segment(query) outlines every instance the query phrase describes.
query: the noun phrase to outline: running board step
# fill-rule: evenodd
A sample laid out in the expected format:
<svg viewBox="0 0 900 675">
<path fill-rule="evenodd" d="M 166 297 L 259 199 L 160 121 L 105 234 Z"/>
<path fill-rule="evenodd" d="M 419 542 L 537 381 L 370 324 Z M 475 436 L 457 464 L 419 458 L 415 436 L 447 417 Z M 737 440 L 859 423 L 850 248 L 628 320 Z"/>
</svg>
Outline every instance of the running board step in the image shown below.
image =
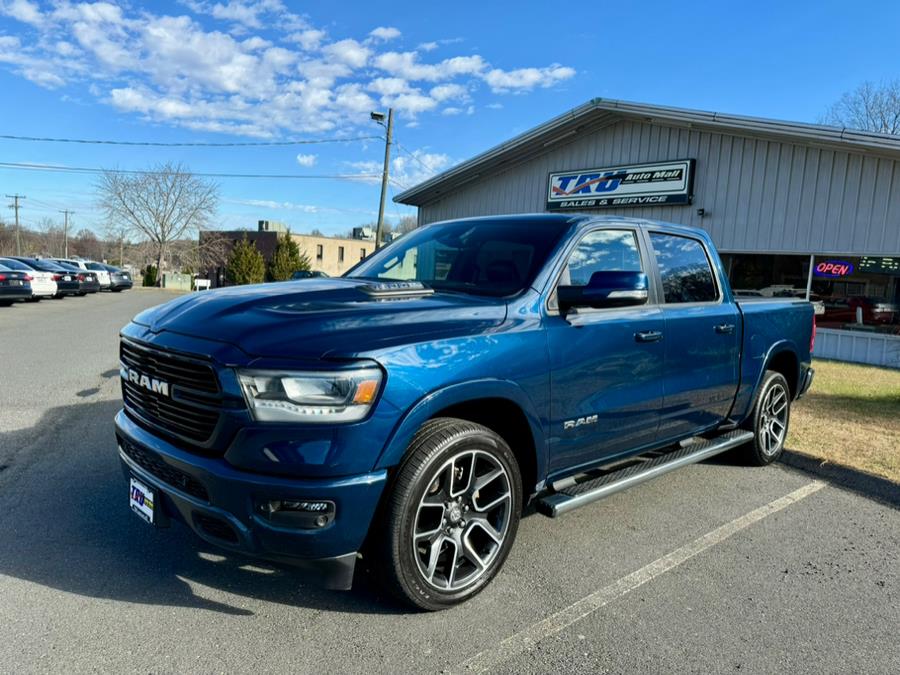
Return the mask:
<svg viewBox="0 0 900 675">
<path fill-rule="evenodd" d="M 558 491 L 540 498 L 537 502 L 537 509 L 546 516 L 555 517 L 617 492 L 646 481 L 683 466 L 701 461 L 751 441 L 754 435 L 752 431 L 740 430 L 726 432 L 714 438 L 693 443 L 656 457 L 598 477 L 570 485 Z"/>
</svg>

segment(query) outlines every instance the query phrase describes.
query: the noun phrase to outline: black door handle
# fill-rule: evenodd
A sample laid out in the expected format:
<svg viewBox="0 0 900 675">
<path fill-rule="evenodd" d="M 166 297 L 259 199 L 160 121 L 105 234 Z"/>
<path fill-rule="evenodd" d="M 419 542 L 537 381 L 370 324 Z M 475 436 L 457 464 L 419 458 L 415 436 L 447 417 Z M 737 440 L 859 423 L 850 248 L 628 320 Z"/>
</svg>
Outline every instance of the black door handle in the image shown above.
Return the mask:
<svg viewBox="0 0 900 675">
<path fill-rule="evenodd" d="M 719 324 L 714 327 L 715 332 L 721 334 L 733 334 L 735 329 L 734 324 Z"/>
<path fill-rule="evenodd" d="M 634 334 L 635 340 L 638 342 L 655 342 L 661 340 L 663 337 L 663 333 L 659 331 L 642 331 Z"/>
</svg>

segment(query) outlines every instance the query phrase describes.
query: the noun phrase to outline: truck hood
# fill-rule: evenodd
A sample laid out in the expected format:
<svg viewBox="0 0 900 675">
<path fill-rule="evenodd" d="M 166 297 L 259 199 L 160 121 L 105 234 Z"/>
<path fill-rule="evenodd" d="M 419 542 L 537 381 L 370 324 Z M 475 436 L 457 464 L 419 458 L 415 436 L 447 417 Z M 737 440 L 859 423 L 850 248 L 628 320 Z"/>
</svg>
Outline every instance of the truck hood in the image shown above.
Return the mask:
<svg viewBox="0 0 900 675">
<path fill-rule="evenodd" d="M 503 300 L 453 293 L 416 294 L 398 298 L 380 297 L 365 290 L 374 282 L 358 279 L 330 278 L 252 285 L 192 293 L 138 314 L 133 321 L 155 333 L 168 332 L 232 344 L 251 356 L 280 358 L 317 359 L 329 356 L 354 356 L 394 345 L 484 332 L 501 324 L 506 316 L 506 304 Z"/>
</svg>

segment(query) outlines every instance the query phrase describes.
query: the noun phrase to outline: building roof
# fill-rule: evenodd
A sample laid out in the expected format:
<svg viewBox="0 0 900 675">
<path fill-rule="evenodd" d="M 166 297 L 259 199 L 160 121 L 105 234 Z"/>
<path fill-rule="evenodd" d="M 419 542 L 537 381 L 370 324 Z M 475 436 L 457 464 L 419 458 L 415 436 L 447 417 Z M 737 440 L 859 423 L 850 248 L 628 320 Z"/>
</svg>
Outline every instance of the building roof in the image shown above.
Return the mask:
<svg viewBox="0 0 900 675">
<path fill-rule="evenodd" d="M 620 121 L 627 120 L 725 133 L 869 153 L 900 159 L 900 136 L 830 126 L 743 116 L 606 99 L 595 98 L 437 175 L 397 195 L 393 201 L 418 206 L 426 204 L 488 172 L 495 172 L 523 162 L 545 152 L 548 147 L 564 141 L 572 141 L 577 134 L 592 132 Z"/>
</svg>

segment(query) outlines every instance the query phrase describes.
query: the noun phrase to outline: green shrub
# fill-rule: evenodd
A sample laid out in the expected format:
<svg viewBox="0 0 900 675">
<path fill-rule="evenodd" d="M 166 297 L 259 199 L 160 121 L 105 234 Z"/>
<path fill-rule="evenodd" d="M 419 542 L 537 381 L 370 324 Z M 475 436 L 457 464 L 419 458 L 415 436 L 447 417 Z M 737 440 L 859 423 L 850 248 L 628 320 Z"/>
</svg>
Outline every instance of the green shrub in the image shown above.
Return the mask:
<svg viewBox="0 0 900 675">
<path fill-rule="evenodd" d="M 229 283 L 237 285 L 260 283 L 264 281 L 266 271 L 264 258 L 254 243 L 248 240 L 246 236 L 234 246 L 229 256 L 226 267 L 226 277 Z"/>
<path fill-rule="evenodd" d="M 290 280 L 293 273 L 297 271 L 310 269 L 310 262 L 308 256 L 300 253 L 298 245 L 291 237 L 288 231 L 283 236 L 279 237 L 273 257 L 268 268 L 268 281 L 283 281 Z"/>
</svg>

